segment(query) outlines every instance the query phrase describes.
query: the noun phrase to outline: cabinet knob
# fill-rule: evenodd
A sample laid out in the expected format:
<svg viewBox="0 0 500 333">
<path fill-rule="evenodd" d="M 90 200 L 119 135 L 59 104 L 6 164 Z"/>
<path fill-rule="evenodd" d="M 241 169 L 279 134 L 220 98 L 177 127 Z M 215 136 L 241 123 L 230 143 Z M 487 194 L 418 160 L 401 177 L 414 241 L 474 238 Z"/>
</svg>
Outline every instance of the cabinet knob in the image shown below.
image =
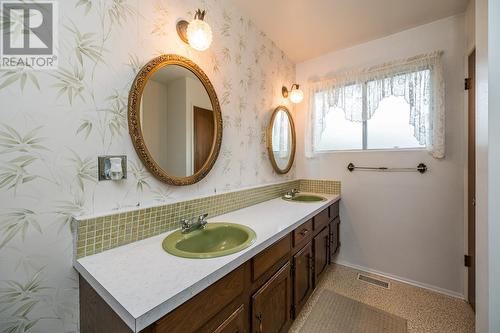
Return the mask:
<svg viewBox="0 0 500 333">
<path fill-rule="evenodd" d="M 310 231 L 308 229 L 304 229 L 299 233 L 303 236 L 304 236 Z"/>
</svg>

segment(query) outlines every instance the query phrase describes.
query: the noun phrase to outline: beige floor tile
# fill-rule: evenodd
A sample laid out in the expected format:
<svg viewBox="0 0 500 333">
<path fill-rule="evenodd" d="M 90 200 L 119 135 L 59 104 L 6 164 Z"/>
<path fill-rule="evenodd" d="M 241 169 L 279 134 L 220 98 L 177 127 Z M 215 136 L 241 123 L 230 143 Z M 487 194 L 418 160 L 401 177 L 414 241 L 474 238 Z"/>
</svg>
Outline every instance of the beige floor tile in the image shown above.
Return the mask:
<svg viewBox="0 0 500 333">
<path fill-rule="evenodd" d="M 366 276 L 373 276 L 391 283 L 390 290 L 357 280 L 357 275 L 360 271 L 339 265 L 333 265 L 328 269 L 318 287 L 302 311 L 290 330 L 290 333 L 298 333 L 319 294 L 322 289 L 327 289 L 401 317 L 408 320 L 408 333 L 474 333 L 474 313 L 470 307 L 465 301 L 434 292 L 428 290 L 363 272 Z"/>
</svg>

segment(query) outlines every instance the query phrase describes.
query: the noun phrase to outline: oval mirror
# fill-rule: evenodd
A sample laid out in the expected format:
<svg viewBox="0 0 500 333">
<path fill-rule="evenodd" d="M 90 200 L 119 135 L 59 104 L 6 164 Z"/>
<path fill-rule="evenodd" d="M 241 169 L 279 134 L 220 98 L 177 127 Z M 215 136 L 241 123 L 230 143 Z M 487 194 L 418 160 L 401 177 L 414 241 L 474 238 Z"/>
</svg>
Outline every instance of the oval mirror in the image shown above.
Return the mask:
<svg viewBox="0 0 500 333">
<path fill-rule="evenodd" d="M 222 137 L 222 120 L 219 102 L 213 86 L 204 72 L 193 62 L 186 58 L 175 55 L 163 55 L 148 62 L 138 74 L 132 86 L 129 97 L 129 131 L 135 148 L 140 158 L 148 169 L 160 180 L 173 185 L 187 185 L 195 183 L 205 177 L 213 166 L 219 153 Z"/>
<path fill-rule="evenodd" d="M 292 117 L 288 109 L 284 106 L 278 106 L 273 113 L 267 131 L 267 147 L 271 163 L 277 173 L 284 174 L 288 172 L 293 165 L 296 147 L 295 127 Z"/>
</svg>

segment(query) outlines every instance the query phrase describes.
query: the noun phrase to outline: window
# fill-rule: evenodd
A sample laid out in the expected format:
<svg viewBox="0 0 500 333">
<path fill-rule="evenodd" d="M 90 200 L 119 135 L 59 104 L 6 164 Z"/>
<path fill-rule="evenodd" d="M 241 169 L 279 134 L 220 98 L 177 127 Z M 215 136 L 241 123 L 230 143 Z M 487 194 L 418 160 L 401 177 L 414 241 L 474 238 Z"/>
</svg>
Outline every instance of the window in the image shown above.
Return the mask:
<svg viewBox="0 0 500 333">
<path fill-rule="evenodd" d="M 417 149 L 426 149 L 436 158 L 444 158 L 444 83 L 441 62 L 442 51 L 432 53 L 356 71 L 338 74 L 329 79 L 312 83 L 309 96 L 310 100 L 306 128 L 306 157 L 314 157 L 314 153 L 342 150 Z"/>
<path fill-rule="evenodd" d="M 417 148 L 424 148 L 425 146 L 419 143 L 414 134 L 414 127 L 409 123 L 410 115 L 410 106 L 403 97 L 396 97 L 392 96 L 386 98 L 380 102 L 378 109 L 371 119 L 366 122 L 366 143 L 367 141 L 366 149 L 394 149 Z"/>
<path fill-rule="evenodd" d="M 372 117 L 368 120 L 357 122 L 346 119 L 344 109 L 337 107 L 332 108 L 324 120 L 325 124 L 325 128 L 317 138 L 315 145 L 317 152 L 349 150 L 368 150 L 426 148 L 414 137 L 414 127 L 409 123 L 410 115 L 410 106 L 403 97 L 397 97 L 391 96 L 381 100 L 378 108 Z"/>
</svg>

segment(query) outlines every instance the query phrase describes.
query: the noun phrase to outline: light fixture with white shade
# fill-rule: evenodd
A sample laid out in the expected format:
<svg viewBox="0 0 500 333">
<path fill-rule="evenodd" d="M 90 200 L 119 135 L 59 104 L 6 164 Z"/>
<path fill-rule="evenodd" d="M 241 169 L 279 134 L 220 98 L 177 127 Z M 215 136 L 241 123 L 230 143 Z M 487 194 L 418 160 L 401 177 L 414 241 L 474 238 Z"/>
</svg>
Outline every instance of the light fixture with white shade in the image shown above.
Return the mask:
<svg viewBox="0 0 500 333">
<path fill-rule="evenodd" d="M 179 36 L 184 42 L 188 44 L 195 49 L 199 51 L 203 51 L 209 48 L 212 42 L 212 31 L 210 25 L 203 20 L 207 11 L 199 9 L 195 13 L 194 18 L 190 23 L 184 20 L 180 20 L 177 24 L 176 28 Z"/>
<path fill-rule="evenodd" d="M 304 95 L 298 84 L 294 83 L 292 85 L 290 90 L 285 86 L 282 87 L 282 94 L 284 98 L 289 98 L 292 103 L 296 104 L 300 103 L 303 99 Z"/>
</svg>

